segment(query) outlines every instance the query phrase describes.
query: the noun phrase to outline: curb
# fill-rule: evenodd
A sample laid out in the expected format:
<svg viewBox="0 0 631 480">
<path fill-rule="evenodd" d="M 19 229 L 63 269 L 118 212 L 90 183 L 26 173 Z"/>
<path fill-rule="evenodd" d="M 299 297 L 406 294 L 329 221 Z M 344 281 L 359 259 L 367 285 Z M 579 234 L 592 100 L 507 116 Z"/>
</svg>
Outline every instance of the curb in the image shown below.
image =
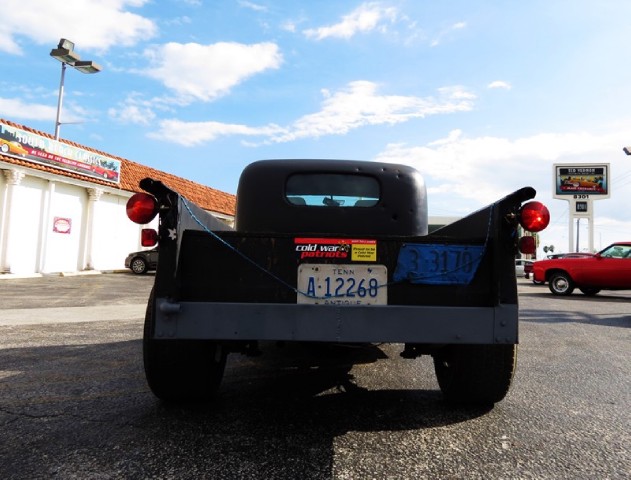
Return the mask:
<svg viewBox="0 0 631 480">
<path fill-rule="evenodd" d="M 14 274 L 8 273 L 4 274 L 0 274 L 0 281 L 5 280 L 24 279 L 48 277 L 70 277 L 79 276 L 98 275 L 105 274 L 128 273 L 131 271 L 127 269 L 114 269 L 110 270 L 90 270 L 70 272 L 33 273 L 27 274 Z"/>
</svg>

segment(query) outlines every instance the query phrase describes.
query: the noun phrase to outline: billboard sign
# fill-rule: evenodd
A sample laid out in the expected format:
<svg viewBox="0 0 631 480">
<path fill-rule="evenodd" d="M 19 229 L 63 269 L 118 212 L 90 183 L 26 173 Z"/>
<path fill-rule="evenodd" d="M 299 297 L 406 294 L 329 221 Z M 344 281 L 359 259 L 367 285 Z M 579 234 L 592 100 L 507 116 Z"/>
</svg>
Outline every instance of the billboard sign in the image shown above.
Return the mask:
<svg viewBox="0 0 631 480">
<path fill-rule="evenodd" d="M 571 195 L 574 198 L 588 198 L 585 196 L 596 196 L 600 198 L 607 198 L 610 196 L 609 185 L 609 164 L 554 164 L 554 198 L 566 198 Z"/>
<path fill-rule="evenodd" d="M 2 154 L 30 162 L 49 166 L 66 171 L 115 183 L 120 183 L 121 161 L 57 141 L 47 137 L 5 124 L 0 122 L 0 150 Z"/>
</svg>

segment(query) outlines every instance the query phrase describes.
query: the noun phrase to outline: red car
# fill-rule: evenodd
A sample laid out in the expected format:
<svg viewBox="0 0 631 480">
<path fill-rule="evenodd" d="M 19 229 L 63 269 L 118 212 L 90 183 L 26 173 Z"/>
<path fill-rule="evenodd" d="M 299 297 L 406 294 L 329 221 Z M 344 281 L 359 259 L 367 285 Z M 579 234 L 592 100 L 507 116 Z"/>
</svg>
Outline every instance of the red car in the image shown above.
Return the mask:
<svg viewBox="0 0 631 480">
<path fill-rule="evenodd" d="M 585 257 L 567 257 L 543 260 L 535 262 L 533 266 L 533 282 L 538 283 L 548 282 L 550 291 L 556 295 L 570 295 L 576 287 L 586 295 L 595 295 L 601 290 L 616 290 L 631 289 L 631 242 L 618 242 L 609 246 L 594 255 Z"/>
</svg>

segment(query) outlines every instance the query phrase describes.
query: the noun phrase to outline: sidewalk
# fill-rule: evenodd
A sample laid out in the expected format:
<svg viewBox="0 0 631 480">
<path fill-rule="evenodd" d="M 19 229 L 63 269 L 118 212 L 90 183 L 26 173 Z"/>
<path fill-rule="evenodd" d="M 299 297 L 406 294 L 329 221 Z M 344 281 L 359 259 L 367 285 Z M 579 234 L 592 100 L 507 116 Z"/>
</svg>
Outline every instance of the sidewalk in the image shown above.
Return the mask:
<svg viewBox="0 0 631 480">
<path fill-rule="evenodd" d="M 141 304 L 111 305 L 72 307 L 41 308 L 9 309 L 0 309 L 0 326 L 30 325 L 41 324 L 70 323 L 107 321 L 115 321 L 140 320 L 144 319 L 146 307 L 146 303 Z"/>
<path fill-rule="evenodd" d="M 113 270 L 89 270 L 69 272 L 34 273 L 24 274 L 11 274 L 13 273 L 0 274 L 0 280 L 25 279 L 31 278 L 54 277 L 66 277 L 90 275 L 96 275 L 116 273 L 129 273 L 129 269 L 117 269 Z"/>
</svg>

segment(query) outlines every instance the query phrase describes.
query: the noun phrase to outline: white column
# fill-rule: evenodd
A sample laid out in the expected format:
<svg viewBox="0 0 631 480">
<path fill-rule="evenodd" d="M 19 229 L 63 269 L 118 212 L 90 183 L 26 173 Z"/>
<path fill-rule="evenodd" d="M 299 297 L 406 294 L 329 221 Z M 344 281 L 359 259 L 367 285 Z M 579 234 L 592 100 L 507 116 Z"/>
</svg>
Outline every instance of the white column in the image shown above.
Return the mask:
<svg viewBox="0 0 631 480">
<path fill-rule="evenodd" d="M 48 241 L 51 228 L 50 215 L 51 207 L 56 185 L 54 181 L 49 181 L 48 186 L 48 190 L 44 193 L 45 197 L 43 202 L 40 220 L 40 233 L 39 256 L 37 267 L 37 272 L 44 272 L 46 261 L 46 257 L 48 245 Z"/>
<path fill-rule="evenodd" d="M 25 175 L 22 171 L 10 169 L 12 170 L 2 170 L 6 180 L 6 186 L 3 193 L 3 207 L 0 213 L 0 273 L 11 273 L 10 263 L 11 259 L 10 255 L 11 233 L 11 214 L 13 209 L 14 191 L 14 187 L 20 184 Z"/>
<path fill-rule="evenodd" d="M 593 213 L 590 213 L 588 220 L 589 235 L 588 240 L 588 252 L 593 254 L 594 250 L 594 224 Z M 590 207 L 590 212 L 592 212 L 591 208 Z"/>
<path fill-rule="evenodd" d="M 575 219 L 576 218 L 573 213 L 574 204 L 571 202 L 568 203 L 569 209 L 569 214 L 568 212 L 569 222 L 569 228 L 568 230 L 569 235 L 568 243 L 569 241 L 567 253 L 575 252 L 575 229 L 577 228 L 576 224 Z"/>
<path fill-rule="evenodd" d="M 94 268 L 92 255 L 93 251 L 93 237 L 95 213 L 94 214 L 95 205 L 100 199 L 103 193 L 103 189 L 93 188 L 87 188 L 88 196 L 89 195 L 86 216 L 86 226 L 85 249 L 84 270 L 93 270 Z"/>
</svg>

